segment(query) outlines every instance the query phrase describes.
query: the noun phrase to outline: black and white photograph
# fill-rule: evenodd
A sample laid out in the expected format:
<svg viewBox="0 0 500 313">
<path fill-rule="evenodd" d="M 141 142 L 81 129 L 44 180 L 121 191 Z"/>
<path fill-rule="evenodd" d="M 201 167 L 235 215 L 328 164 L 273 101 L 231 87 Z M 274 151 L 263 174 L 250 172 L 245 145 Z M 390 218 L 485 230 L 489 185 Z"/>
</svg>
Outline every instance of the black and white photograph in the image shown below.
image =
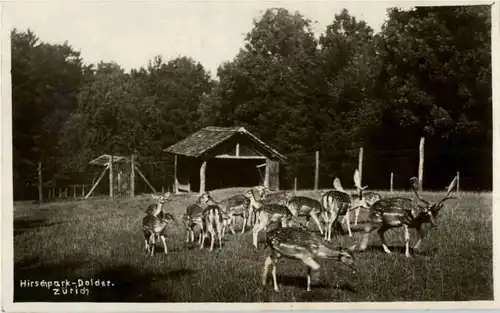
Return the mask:
<svg viewBox="0 0 500 313">
<path fill-rule="evenodd" d="M 45 310 L 42 303 L 79 311 L 94 303 L 103 303 L 92 308 L 105 311 L 104 303 L 121 305 L 121 311 L 152 304 L 158 309 L 225 309 L 308 309 L 371 308 L 437 308 L 444 303 L 453 308 L 498 307 L 495 284 L 496 225 L 494 186 L 498 113 L 498 67 L 493 66 L 499 24 L 498 2 L 320 1 L 13 1 L 1 3 L 2 31 L 2 178 L 2 308 L 8 312 Z"/>
</svg>

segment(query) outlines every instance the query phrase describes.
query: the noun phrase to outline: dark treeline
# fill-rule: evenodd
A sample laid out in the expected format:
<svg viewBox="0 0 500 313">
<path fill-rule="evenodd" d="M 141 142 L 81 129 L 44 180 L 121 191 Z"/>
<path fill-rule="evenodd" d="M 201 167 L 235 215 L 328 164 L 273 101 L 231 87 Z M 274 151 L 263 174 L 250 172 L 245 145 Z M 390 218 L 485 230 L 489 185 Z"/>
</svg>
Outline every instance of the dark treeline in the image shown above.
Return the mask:
<svg viewBox="0 0 500 313">
<path fill-rule="evenodd" d="M 364 148 L 363 183 L 371 188 L 388 188 L 389 172 L 395 172 L 395 187 L 405 188 L 409 177 L 417 174 L 419 138 L 426 137 L 424 188 L 442 190 L 459 169 L 461 176 L 461 190 L 492 189 L 491 15 L 489 6 L 440 7 L 424 7 L 406 11 L 390 9 L 381 31 L 377 34 L 363 21 L 358 20 L 346 11 L 332 17 L 332 22 L 317 39 L 314 35 L 310 19 L 283 9 L 268 9 L 254 24 L 245 39 L 244 46 L 233 59 L 220 65 L 214 81 L 200 63 L 186 56 L 167 61 L 158 56 L 148 62 L 147 66 L 126 73 L 117 63 L 87 64 L 69 44 L 42 43 L 32 31 L 12 30 L 13 147 L 15 199 L 27 198 L 27 186 L 37 184 L 37 163 L 42 161 L 44 182 L 65 180 L 76 183 L 88 183 L 89 161 L 102 154 L 129 155 L 134 151 L 151 169 L 157 175 L 162 175 L 163 149 L 206 125 L 244 126 L 291 158 L 282 168 L 282 186 L 290 188 L 295 174 L 300 178 L 299 187 L 313 187 L 314 151 L 320 150 L 320 187 L 330 187 L 334 176 L 339 176 L 350 188 L 359 146 Z"/>
</svg>

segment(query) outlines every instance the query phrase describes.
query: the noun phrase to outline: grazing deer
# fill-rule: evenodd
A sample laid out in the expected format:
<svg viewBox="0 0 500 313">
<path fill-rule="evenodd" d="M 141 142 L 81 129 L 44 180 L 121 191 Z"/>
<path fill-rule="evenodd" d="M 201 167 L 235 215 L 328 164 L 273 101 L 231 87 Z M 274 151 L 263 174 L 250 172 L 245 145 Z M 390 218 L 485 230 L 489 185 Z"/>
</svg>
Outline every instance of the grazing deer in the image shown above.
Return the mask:
<svg viewBox="0 0 500 313">
<path fill-rule="evenodd" d="M 211 239 L 210 251 L 212 251 L 214 246 L 215 241 L 217 236 L 219 240 L 219 246 L 222 250 L 222 224 L 221 209 L 218 205 L 210 204 L 203 210 L 202 216 L 202 237 L 200 245 L 201 250 L 204 246 L 204 242 L 208 235 L 210 235 Z"/>
<path fill-rule="evenodd" d="M 272 223 L 281 223 L 285 228 L 291 224 L 292 217 L 297 215 L 297 211 L 292 211 L 287 207 L 283 205 L 274 203 L 264 204 L 260 201 L 256 200 L 252 190 L 248 190 L 245 194 L 250 200 L 252 205 L 256 211 L 256 221 L 253 228 L 253 244 L 256 249 L 258 249 L 258 233 L 262 230 L 267 229 L 268 225 Z"/>
<path fill-rule="evenodd" d="M 160 218 L 151 214 L 146 215 L 143 219 L 142 224 L 143 232 L 145 239 L 145 243 L 146 251 L 151 253 L 152 257 L 154 254 L 154 250 L 157 240 L 161 238 L 164 248 L 164 253 L 167 254 L 168 252 L 165 236 L 166 236 L 165 231 L 168 224 L 169 224 L 169 220 L 176 222 L 176 218 L 169 212 L 161 214 L 164 215 Z"/>
<path fill-rule="evenodd" d="M 381 195 L 379 193 L 373 192 L 363 192 L 362 197 L 361 199 L 360 196 L 358 192 L 358 194 L 352 194 L 350 195 L 352 203 L 359 203 L 362 198 L 363 200 L 364 198 L 367 208 L 371 207 L 377 201 L 382 199 Z M 355 221 L 354 225 L 358 225 L 358 219 L 360 212 L 361 208 L 363 208 L 366 206 L 358 205 L 355 208 Z"/>
<path fill-rule="evenodd" d="M 307 267 L 307 291 L 311 291 L 311 277 L 313 273 L 319 276 L 320 266 L 314 258 L 334 259 L 350 267 L 356 272 L 355 261 L 352 251 L 355 251 L 356 243 L 347 249 L 337 248 L 332 247 L 324 243 L 316 234 L 302 228 L 282 228 L 278 224 L 276 228 L 270 229 L 267 233 L 267 244 L 271 249 L 270 255 L 266 258 L 262 275 L 262 284 L 266 285 L 269 266 L 272 266 L 272 273 L 274 289 L 277 293 L 279 291 L 276 274 L 277 262 L 281 256 L 302 261 Z"/>
<path fill-rule="evenodd" d="M 418 201 L 409 198 L 397 197 L 386 198 L 378 201 L 371 206 L 369 216 L 370 220 L 370 224 L 365 227 L 360 249 L 362 251 L 366 249 L 368 242 L 370 233 L 377 230 L 385 253 L 391 253 L 385 242 L 384 233 L 391 228 L 403 227 L 405 234 L 405 256 L 410 258 L 409 245 L 410 236 L 409 233 L 409 228 L 413 228 L 417 230 L 418 240 L 413 249 L 418 249 L 425 235 L 422 225 L 426 223 L 430 223 L 432 227 L 436 226 L 435 221 L 446 200 L 455 199 L 449 196 L 456 184 L 456 176 L 448 187 L 446 196 L 437 202 L 433 203 L 421 198 L 417 190 L 419 183 L 417 178 L 412 177 L 410 181 Z M 422 206 L 419 202 L 423 202 Z"/>
<path fill-rule="evenodd" d="M 182 216 L 182 220 L 185 226 L 187 231 L 187 235 L 186 242 L 194 242 L 194 230 L 196 226 L 200 226 L 200 233 L 198 243 L 199 244 L 201 243 L 203 232 L 203 208 L 196 204 L 191 204 L 187 206 L 186 211 Z"/>
<path fill-rule="evenodd" d="M 151 197 L 157 202 L 154 204 L 150 204 L 147 208 L 145 212 L 149 215 L 158 216 L 156 217 L 162 218 L 163 212 L 163 207 L 164 205 L 168 200 L 171 195 L 171 192 L 167 192 L 163 195 L 159 195 L 151 194 Z"/>
<path fill-rule="evenodd" d="M 311 217 L 315 221 L 320 231 L 321 235 L 323 235 L 323 231 L 318 217 L 324 214 L 324 209 L 321 203 L 317 200 L 308 197 L 302 196 L 294 196 L 287 202 L 287 206 L 291 212 L 297 212 L 297 216 L 306 216 L 306 227 L 308 227 Z"/>
<path fill-rule="evenodd" d="M 225 199 L 217 203 L 211 196 L 209 192 L 205 192 L 205 193 L 201 195 L 200 200 L 205 202 L 206 204 L 219 206 L 220 210 L 226 214 L 221 216 L 225 219 L 228 215 L 233 221 L 226 221 L 224 225 L 228 226 L 232 233 L 235 234 L 233 226 L 235 223 L 235 217 L 240 215 L 243 219 L 243 226 L 241 231 L 242 235 L 246 229 L 247 222 L 250 203 L 249 199 L 243 195 L 236 195 Z"/>
</svg>

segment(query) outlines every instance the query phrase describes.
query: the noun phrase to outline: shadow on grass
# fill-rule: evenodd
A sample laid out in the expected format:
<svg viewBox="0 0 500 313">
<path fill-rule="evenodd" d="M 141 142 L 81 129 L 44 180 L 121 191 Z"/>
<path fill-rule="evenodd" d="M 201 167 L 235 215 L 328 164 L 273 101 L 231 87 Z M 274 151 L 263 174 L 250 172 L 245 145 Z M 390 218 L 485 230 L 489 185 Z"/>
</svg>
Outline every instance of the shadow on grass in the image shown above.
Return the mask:
<svg viewBox="0 0 500 313">
<path fill-rule="evenodd" d="M 42 264 L 38 258 L 31 258 L 14 264 L 14 302 L 172 302 L 177 301 L 168 292 L 154 287 L 155 283 L 164 280 L 175 280 L 194 273 L 194 271 L 185 269 L 172 269 L 162 273 L 153 272 L 126 265 L 107 267 L 88 277 L 80 277 L 75 274 L 81 263 L 76 261 L 63 262 L 56 264 Z M 37 286 L 28 287 L 33 282 L 62 281 L 69 280 L 71 284 L 64 295 L 63 288 L 59 288 L 54 285 L 50 288 Z M 88 286 L 89 294 L 82 294 L 78 284 L 82 281 L 92 280 L 109 281 L 108 287 Z"/>
<path fill-rule="evenodd" d="M 299 288 L 306 290 L 307 284 L 307 276 L 284 275 L 280 276 L 278 274 L 277 279 L 279 284 L 285 286 L 295 286 Z M 311 290 L 318 289 L 326 289 L 330 288 L 342 290 L 352 292 L 356 292 L 353 287 L 345 283 L 328 283 L 324 281 L 328 279 L 328 277 L 321 276 L 317 282 L 311 284 Z"/>
<path fill-rule="evenodd" d="M 13 228 L 14 232 L 14 236 L 20 235 L 26 232 L 33 231 L 41 228 L 50 227 L 56 225 L 62 224 L 62 222 L 54 222 L 50 221 L 47 219 L 15 219 Z"/>
<path fill-rule="evenodd" d="M 409 249 L 411 255 L 420 256 L 431 256 L 435 254 L 437 250 L 437 248 L 432 248 L 430 247 L 426 248 L 420 247 L 419 249 L 415 250 L 411 247 Z M 406 250 L 405 246 L 388 246 L 388 247 L 391 252 L 391 254 L 400 254 L 404 256 L 406 251 Z M 382 245 L 378 246 L 372 245 L 374 246 L 368 246 L 364 252 L 365 252 L 372 251 L 379 252 L 385 254 L 387 253 L 384 251 Z M 359 252 L 359 253 L 363 253 L 363 252 Z"/>
</svg>

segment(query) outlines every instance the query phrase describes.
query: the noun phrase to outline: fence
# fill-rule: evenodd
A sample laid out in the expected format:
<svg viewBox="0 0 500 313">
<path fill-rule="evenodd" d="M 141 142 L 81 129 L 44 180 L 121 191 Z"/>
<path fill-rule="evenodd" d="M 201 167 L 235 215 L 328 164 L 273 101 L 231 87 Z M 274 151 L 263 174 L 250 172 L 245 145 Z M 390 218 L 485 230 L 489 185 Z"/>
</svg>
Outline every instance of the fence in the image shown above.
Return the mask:
<svg viewBox="0 0 500 313">
<path fill-rule="evenodd" d="M 354 187 L 353 175 L 355 169 L 360 169 L 362 184 L 370 189 L 385 190 L 408 190 L 411 176 L 420 177 L 426 190 L 442 190 L 447 186 L 453 177 L 458 176 L 457 190 L 492 190 L 492 159 L 491 148 L 466 151 L 444 151 L 428 149 L 424 150 L 423 141 L 413 149 L 395 150 L 376 150 L 365 148 L 335 152 L 329 151 L 314 151 L 306 153 L 287 155 L 291 161 L 280 166 L 280 189 L 332 189 L 334 177 L 339 177 L 344 188 L 349 189 Z M 124 197 L 146 193 L 171 191 L 174 183 L 174 157 L 167 155 L 155 158 L 138 155 L 133 158 L 129 155 L 114 163 L 107 173 L 103 165 L 90 165 L 85 172 L 66 174 L 70 178 L 54 180 L 43 183 L 41 190 L 36 183 L 24 186 L 24 198 L 33 200 L 41 198 L 45 201 L 52 201 L 60 199 L 79 199 L 91 196 L 103 196 Z M 44 169 L 39 165 L 40 173 Z"/>
</svg>

